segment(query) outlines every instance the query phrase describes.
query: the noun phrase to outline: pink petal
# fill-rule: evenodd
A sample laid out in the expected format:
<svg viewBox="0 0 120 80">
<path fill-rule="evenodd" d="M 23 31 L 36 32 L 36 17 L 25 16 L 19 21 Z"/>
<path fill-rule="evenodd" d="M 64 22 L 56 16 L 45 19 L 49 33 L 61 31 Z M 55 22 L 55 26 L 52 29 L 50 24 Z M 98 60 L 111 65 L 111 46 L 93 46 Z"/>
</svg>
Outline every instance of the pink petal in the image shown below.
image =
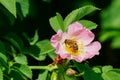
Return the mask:
<svg viewBox="0 0 120 80">
<path fill-rule="evenodd" d="M 84 45 L 88 45 L 89 43 L 93 41 L 94 37 L 94 35 L 90 30 L 83 28 L 83 27 L 80 23 L 76 22 L 74 23 L 70 25 L 69 25 L 68 29 L 68 33 L 69 37 L 75 38 L 80 40 L 79 41 L 83 43 Z"/>
<path fill-rule="evenodd" d="M 96 42 L 93 42 L 87 46 L 85 46 L 84 50 L 85 48 L 85 54 L 84 52 L 85 56 L 84 54 L 84 60 L 89 59 L 95 56 L 95 55 L 99 55 L 99 50 L 101 49 L 101 45 L 98 41 L 94 41 Z"/>
<path fill-rule="evenodd" d="M 60 54 L 60 57 L 63 59 L 69 58 L 71 56 L 67 53 L 63 53 L 65 54 Z"/>
<path fill-rule="evenodd" d="M 74 23 L 70 25 L 69 24 L 68 30 L 68 34 L 73 35 L 71 34 L 75 34 L 84 28 L 83 27 L 79 22 L 78 22 L 76 22 Z"/>
<path fill-rule="evenodd" d="M 56 48 L 56 52 L 55 50 L 56 54 L 60 55 L 60 57 L 64 59 L 69 57 L 70 55 L 70 53 L 69 55 L 63 47 L 62 44 L 58 44 Z"/>
<path fill-rule="evenodd" d="M 63 32 L 60 30 L 58 30 L 57 34 L 53 35 L 51 38 L 51 40 L 50 40 L 53 47 L 56 47 L 62 38 L 62 36 Z"/>
<path fill-rule="evenodd" d="M 92 42 L 95 36 L 94 35 L 91 31 L 84 28 L 85 29 L 80 30 L 82 31 L 78 33 L 80 34 L 75 36 L 80 40 L 78 41 L 83 43 L 83 45 L 87 45 Z"/>
<path fill-rule="evenodd" d="M 80 63 L 83 61 L 86 61 L 84 60 L 89 59 L 95 56 L 95 55 L 99 55 L 99 51 L 101 48 L 101 44 L 100 43 L 96 41 L 97 42 L 94 42 L 89 45 L 85 47 L 85 53 L 81 55 L 77 56 L 71 56 L 70 60 L 71 59 L 74 60 Z"/>
<path fill-rule="evenodd" d="M 84 57 L 81 55 L 79 56 L 73 56 L 70 58 L 80 63 L 83 61 Z"/>
</svg>

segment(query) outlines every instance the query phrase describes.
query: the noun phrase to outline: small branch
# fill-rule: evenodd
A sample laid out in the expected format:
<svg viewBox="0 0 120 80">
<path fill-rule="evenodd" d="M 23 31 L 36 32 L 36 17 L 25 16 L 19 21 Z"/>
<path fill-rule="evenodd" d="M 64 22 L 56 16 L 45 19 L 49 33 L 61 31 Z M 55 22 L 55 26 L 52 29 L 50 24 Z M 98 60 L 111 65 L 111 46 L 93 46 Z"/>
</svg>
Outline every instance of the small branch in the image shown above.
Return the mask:
<svg viewBox="0 0 120 80">
<path fill-rule="evenodd" d="M 76 77 L 84 75 L 84 72 L 80 73 L 75 75 Z"/>
<path fill-rule="evenodd" d="M 55 65 L 49 64 L 51 65 L 43 66 L 28 66 L 32 69 L 42 69 L 51 71 L 55 69 L 57 69 L 57 65 Z"/>
</svg>

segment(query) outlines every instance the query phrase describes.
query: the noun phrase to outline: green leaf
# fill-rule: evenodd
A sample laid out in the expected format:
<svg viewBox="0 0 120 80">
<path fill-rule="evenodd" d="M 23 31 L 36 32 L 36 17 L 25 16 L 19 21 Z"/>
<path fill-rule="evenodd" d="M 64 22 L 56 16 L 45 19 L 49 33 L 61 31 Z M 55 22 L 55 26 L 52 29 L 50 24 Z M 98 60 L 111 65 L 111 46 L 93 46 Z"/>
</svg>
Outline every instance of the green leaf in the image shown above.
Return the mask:
<svg viewBox="0 0 120 80">
<path fill-rule="evenodd" d="M 1 6 L 0 10 L 1 8 L 1 12 L 3 12 L 3 16 L 1 16 L 0 21 L 0 26 L 1 26 L 5 26 L 3 27 L 8 26 L 8 24 L 12 25 L 12 27 L 15 21 L 16 17 L 12 14 L 6 9 L 5 9 L 3 5 L 3 7 Z M 1 24 L 2 22 L 2 25 Z M 7 23 L 7 24 L 6 25 L 6 23 Z"/>
<path fill-rule="evenodd" d="M 51 45 L 49 40 L 44 40 L 37 42 L 35 45 L 31 46 L 28 48 L 24 50 L 24 53 L 31 55 L 31 56 L 40 61 L 43 60 L 45 60 L 47 55 L 52 52 L 54 51 L 54 49 Z"/>
<path fill-rule="evenodd" d="M 0 80 L 3 80 L 3 73 L 0 67 Z"/>
<path fill-rule="evenodd" d="M 24 80 L 26 79 L 22 77 L 24 76 L 20 75 L 22 74 L 20 73 L 16 70 L 11 70 L 7 78 L 9 77 L 10 78 L 6 80 Z M 5 75 L 5 77 L 6 77 L 6 76 Z"/>
<path fill-rule="evenodd" d="M 58 72 L 57 80 L 76 80 L 78 79 L 74 76 L 70 76 L 65 73 L 66 72 Z"/>
<path fill-rule="evenodd" d="M 109 70 L 103 73 L 102 76 L 104 80 L 120 80 L 120 69 L 112 69 L 114 70 Z"/>
<path fill-rule="evenodd" d="M 7 61 L 7 57 L 2 53 L 0 51 L 0 65 L 6 67 L 4 68 L 8 69 Z"/>
<path fill-rule="evenodd" d="M 85 64 L 80 64 L 77 62 L 73 61 L 74 63 L 75 68 L 76 67 L 79 72 L 83 72 L 87 69 L 86 68 Z"/>
<path fill-rule="evenodd" d="M 4 56 L 4 54 L 0 52 L 0 57 L 3 61 L 3 62 L 7 63 L 7 58 L 5 54 Z"/>
<path fill-rule="evenodd" d="M 16 49 L 12 46 L 9 46 L 9 43 L 6 50 L 8 50 L 8 53 L 14 57 L 17 55 L 17 50 L 14 50 Z"/>
<path fill-rule="evenodd" d="M 30 68 L 29 67 L 29 66 L 22 64 L 17 64 L 17 63 L 13 65 L 13 69 L 18 71 L 24 75 L 25 76 L 31 79 L 32 79 L 32 72 Z"/>
<path fill-rule="evenodd" d="M 28 62 L 27 61 L 27 57 L 26 56 L 22 54 L 18 54 L 15 58 L 15 61 L 18 63 L 23 64 L 27 64 Z"/>
<path fill-rule="evenodd" d="M 48 70 L 43 71 L 45 72 L 40 73 L 37 80 L 47 80 Z"/>
<path fill-rule="evenodd" d="M 102 31 L 100 35 L 100 39 L 102 42 L 109 41 L 107 40 L 111 41 L 110 44 L 112 48 L 120 48 L 119 43 L 120 45 L 119 41 L 120 43 L 119 39 L 120 35 L 119 37 L 120 31 L 120 13 L 119 15 L 120 11 L 119 8 L 120 10 L 120 0 L 112 0 L 110 5 L 108 5 L 108 7 L 103 10 L 100 17 L 101 19 L 101 31 Z"/>
<path fill-rule="evenodd" d="M 45 59 L 47 55 L 48 54 L 54 51 L 54 49 L 51 45 L 49 40 L 43 40 L 36 43 L 36 44 L 40 50 L 39 56 L 39 60 L 45 60 Z"/>
<path fill-rule="evenodd" d="M 111 46 L 113 48 L 120 48 L 120 36 L 115 37 L 112 41 Z"/>
<path fill-rule="evenodd" d="M 104 67 L 98 66 L 93 68 L 93 69 L 96 73 L 100 73 L 100 74 L 102 78 L 102 80 L 120 80 L 120 69 L 115 69 L 111 66 L 110 65 L 108 66 L 102 66 Z M 97 80 L 98 80 L 98 79 L 97 78 Z"/>
<path fill-rule="evenodd" d="M 102 80 L 120 80 L 120 69 L 115 69 L 111 66 L 106 66 L 100 67 L 102 66 L 96 66 L 98 67 L 94 67 L 93 69 L 96 73 L 100 73 L 100 74 L 102 78 Z M 90 80 L 91 80 L 91 79 L 90 78 Z M 98 80 L 98 79 L 97 78 L 97 80 Z"/>
<path fill-rule="evenodd" d="M 41 61 L 45 60 L 47 55 L 45 54 L 39 56 L 39 60 Z"/>
<path fill-rule="evenodd" d="M 97 26 L 97 24 L 91 21 L 87 20 L 80 20 L 79 22 L 86 28 L 90 30 L 95 29 Z"/>
<path fill-rule="evenodd" d="M 103 80 L 101 76 L 101 74 L 96 73 L 92 70 L 86 70 L 86 71 L 83 77 L 84 79 L 85 80 L 97 80 L 95 79 L 99 80 Z"/>
<path fill-rule="evenodd" d="M 17 8 L 18 12 L 19 10 L 18 14 L 24 17 L 26 17 L 28 15 L 29 11 L 29 0 L 16 0 L 17 4 L 15 5 L 19 6 Z M 21 15 L 20 13 L 21 10 Z"/>
<path fill-rule="evenodd" d="M 101 32 L 101 35 L 99 39 L 101 42 L 106 42 L 104 41 L 110 40 L 111 42 L 110 46 L 115 49 L 116 48 L 120 48 L 120 40 L 119 42 L 120 38 L 120 35 L 119 37 L 120 32 L 119 29 L 117 30 L 118 29 L 114 30 L 112 29 L 108 30 L 110 29 L 106 30 L 108 29 L 104 30 Z"/>
<path fill-rule="evenodd" d="M 36 59 L 37 60 L 41 60 L 40 55 L 40 48 L 37 47 L 39 46 L 33 45 L 24 50 L 24 53 L 29 55 Z"/>
<path fill-rule="evenodd" d="M 101 76 L 101 73 L 99 72 L 100 70 L 98 71 L 98 69 L 97 70 L 94 68 L 93 70 L 91 67 L 89 67 L 89 65 L 85 63 L 85 64 L 79 64 L 80 63 L 74 62 L 75 67 L 77 68 L 77 69 L 81 73 L 81 72 L 84 72 L 84 75 L 83 75 L 84 80 L 103 80 Z M 96 70 L 96 71 L 95 71 Z"/>
<path fill-rule="evenodd" d="M 101 34 L 100 38 L 99 38 L 101 42 L 104 42 L 109 39 L 114 39 L 114 38 L 119 36 L 120 32 L 118 31 L 116 31 L 112 30 L 114 31 L 109 30 L 111 31 L 107 30 L 106 31 L 102 31 Z"/>
<path fill-rule="evenodd" d="M 11 13 L 16 17 L 16 0 L 0 0 L 0 3 Z"/>
<path fill-rule="evenodd" d="M 8 68 L 7 62 L 8 58 L 6 56 L 6 51 L 4 43 L 0 41 L 0 65 L 5 67 L 7 70 Z"/>
<path fill-rule="evenodd" d="M 38 30 L 36 30 L 33 37 L 31 38 L 25 33 L 22 34 L 26 40 L 31 44 L 29 45 L 35 45 L 36 43 L 39 39 Z"/>
<path fill-rule="evenodd" d="M 34 45 L 39 39 L 38 30 L 36 30 L 34 36 L 30 41 L 30 45 Z"/>
<path fill-rule="evenodd" d="M 64 77 L 64 73 L 62 72 L 60 73 L 59 71 L 57 78 L 57 80 L 65 80 Z"/>
<path fill-rule="evenodd" d="M 23 40 L 20 38 L 22 37 L 20 37 L 16 34 L 11 32 L 11 33 L 8 34 L 3 37 L 8 41 L 16 48 L 20 51 L 22 51 L 22 50 L 24 46 Z"/>
<path fill-rule="evenodd" d="M 89 5 L 87 6 L 85 6 L 78 9 L 74 10 L 66 16 L 65 21 L 64 19 L 65 30 L 67 30 L 68 25 L 76 21 L 77 21 L 83 17 L 96 10 L 100 10 L 99 9 L 93 6 Z"/>
<path fill-rule="evenodd" d="M 102 72 L 104 73 L 108 71 L 113 69 L 113 67 L 111 66 L 106 66 L 102 67 Z"/>
<path fill-rule="evenodd" d="M 52 52 L 55 50 L 51 45 L 49 40 L 43 40 L 36 43 L 36 45 L 41 49 L 40 53 L 41 55 L 44 54 Z"/>
<path fill-rule="evenodd" d="M 51 80 L 57 80 L 57 74 L 54 70 L 51 75 Z"/>
<path fill-rule="evenodd" d="M 113 0 L 112 2 L 111 0 L 111 4 L 107 7 L 109 8 L 104 9 L 102 14 L 101 15 L 101 25 L 102 29 L 120 29 L 120 13 L 119 15 L 120 11 L 119 8 L 120 10 L 120 1 L 118 0 Z"/>
<path fill-rule="evenodd" d="M 102 73 L 102 69 L 101 71 L 102 67 L 103 66 L 96 66 L 91 69 L 96 73 Z"/>
<path fill-rule="evenodd" d="M 64 28 L 62 16 L 58 13 L 55 14 L 57 15 L 49 19 L 50 24 L 54 31 L 57 32 L 58 32 L 58 31 L 60 28 L 63 32 L 64 30 Z"/>
<path fill-rule="evenodd" d="M 75 76 L 71 76 L 64 74 L 64 76 L 65 80 L 78 80 Z"/>
<path fill-rule="evenodd" d="M 47 55 L 50 57 L 53 61 L 57 55 L 55 52 L 52 52 Z"/>
<path fill-rule="evenodd" d="M 97 80 L 95 79 L 99 80 L 103 80 L 102 76 L 101 78 L 101 74 L 102 73 L 98 72 L 98 68 L 97 71 L 93 71 L 96 69 L 93 69 L 89 67 L 89 68 L 86 69 L 83 76 L 84 80 Z M 100 71 L 100 70 L 99 69 L 99 71 Z M 96 72 L 97 72 L 97 73 L 96 74 Z"/>
</svg>

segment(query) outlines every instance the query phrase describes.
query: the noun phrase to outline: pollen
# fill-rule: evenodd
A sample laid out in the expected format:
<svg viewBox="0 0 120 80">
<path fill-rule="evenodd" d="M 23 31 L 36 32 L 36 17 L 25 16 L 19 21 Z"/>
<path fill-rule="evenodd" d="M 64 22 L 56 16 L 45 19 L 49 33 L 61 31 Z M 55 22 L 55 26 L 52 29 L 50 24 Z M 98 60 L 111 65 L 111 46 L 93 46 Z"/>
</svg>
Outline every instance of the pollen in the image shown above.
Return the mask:
<svg viewBox="0 0 120 80">
<path fill-rule="evenodd" d="M 79 43 L 75 40 L 71 39 L 67 39 L 63 42 L 65 43 L 65 47 L 66 51 L 70 53 L 72 55 L 77 56 L 83 53 L 83 45 L 81 44 L 77 44 Z"/>
</svg>

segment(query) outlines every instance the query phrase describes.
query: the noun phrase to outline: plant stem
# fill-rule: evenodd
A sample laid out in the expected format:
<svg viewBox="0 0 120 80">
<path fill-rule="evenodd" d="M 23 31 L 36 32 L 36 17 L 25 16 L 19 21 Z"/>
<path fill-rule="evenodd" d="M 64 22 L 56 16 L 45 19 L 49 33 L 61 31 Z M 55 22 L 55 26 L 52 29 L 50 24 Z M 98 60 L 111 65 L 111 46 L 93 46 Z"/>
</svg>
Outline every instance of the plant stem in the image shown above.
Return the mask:
<svg viewBox="0 0 120 80">
<path fill-rule="evenodd" d="M 80 76 L 84 75 L 84 72 L 80 73 L 75 75 L 76 76 Z"/>
<path fill-rule="evenodd" d="M 57 65 L 55 65 L 49 64 L 51 65 L 43 66 L 28 66 L 32 69 L 43 69 L 51 71 L 55 69 L 57 69 Z"/>
</svg>

